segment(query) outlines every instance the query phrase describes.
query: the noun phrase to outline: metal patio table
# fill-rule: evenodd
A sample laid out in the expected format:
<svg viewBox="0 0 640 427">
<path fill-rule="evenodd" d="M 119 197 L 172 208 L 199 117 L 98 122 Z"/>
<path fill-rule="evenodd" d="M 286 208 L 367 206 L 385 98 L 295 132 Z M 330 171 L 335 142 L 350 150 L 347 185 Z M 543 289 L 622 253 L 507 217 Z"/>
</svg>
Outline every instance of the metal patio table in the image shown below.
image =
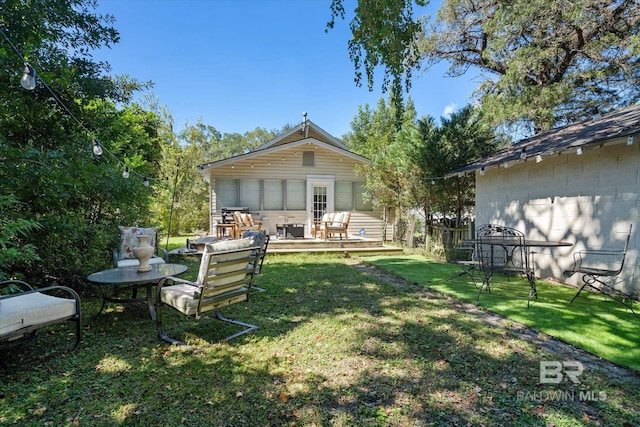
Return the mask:
<svg viewBox="0 0 640 427">
<path fill-rule="evenodd" d="M 150 315 L 153 320 L 156 319 L 152 288 L 162 279 L 169 276 L 177 276 L 187 271 L 187 266 L 180 264 L 160 263 L 162 264 L 153 264 L 151 270 L 146 272 L 138 272 L 137 266 L 122 267 L 109 269 L 94 273 L 88 276 L 87 280 L 98 285 L 102 296 L 102 303 L 98 315 L 103 309 L 106 302 L 123 303 L 146 302 L 148 306 Z M 137 298 L 137 290 L 141 288 L 146 288 L 146 298 Z M 131 298 L 119 298 L 117 295 L 127 291 L 132 291 Z"/>
</svg>

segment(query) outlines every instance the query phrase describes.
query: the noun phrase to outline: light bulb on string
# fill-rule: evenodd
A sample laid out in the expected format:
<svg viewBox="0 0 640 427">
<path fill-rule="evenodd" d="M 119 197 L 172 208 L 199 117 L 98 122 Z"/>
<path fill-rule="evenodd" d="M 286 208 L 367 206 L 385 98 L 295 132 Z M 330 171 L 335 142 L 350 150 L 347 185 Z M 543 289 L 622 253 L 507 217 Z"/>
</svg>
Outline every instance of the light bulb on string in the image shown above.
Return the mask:
<svg viewBox="0 0 640 427">
<path fill-rule="evenodd" d="M 27 90 L 32 90 L 36 87 L 36 82 L 35 78 L 36 76 L 35 69 L 29 64 L 25 62 L 25 68 L 20 82 L 23 88 Z"/>
<path fill-rule="evenodd" d="M 143 185 L 147 187 L 149 186 L 149 181 L 147 177 L 145 176 L 143 181 Z"/>
<path fill-rule="evenodd" d="M 122 177 L 126 179 L 129 178 L 130 174 L 128 166 L 125 166 L 125 168 L 122 174 Z"/>
<path fill-rule="evenodd" d="M 101 145 L 97 139 L 95 138 L 93 138 L 92 143 L 92 148 L 93 152 L 96 156 L 100 156 L 103 154 L 103 150 Z"/>
</svg>

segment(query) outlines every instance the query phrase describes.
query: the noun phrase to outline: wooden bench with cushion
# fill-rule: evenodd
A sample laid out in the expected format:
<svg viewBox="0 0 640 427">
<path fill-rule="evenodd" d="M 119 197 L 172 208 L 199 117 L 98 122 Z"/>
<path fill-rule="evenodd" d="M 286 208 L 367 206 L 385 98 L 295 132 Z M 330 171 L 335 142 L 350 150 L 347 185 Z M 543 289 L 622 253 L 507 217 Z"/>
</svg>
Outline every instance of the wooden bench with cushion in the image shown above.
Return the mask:
<svg viewBox="0 0 640 427">
<path fill-rule="evenodd" d="M 57 323 L 68 321 L 76 322 L 76 339 L 73 351 L 79 346 L 81 338 L 81 309 L 80 298 L 74 290 L 63 286 L 51 286 L 38 289 L 33 289 L 28 283 L 18 280 L 8 280 L 0 282 L 0 289 L 9 293 L 0 296 L 0 341 L 12 341 L 31 334 L 38 329 Z"/>
<path fill-rule="evenodd" d="M 349 212 L 337 212 L 330 215 L 327 221 L 323 220 L 323 229 L 324 239 L 327 240 L 331 236 L 338 234 L 341 240 L 344 233 L 346 240 L 348 237 L 348 226 L 350 221 L 351 213 Z"/>
</svg>

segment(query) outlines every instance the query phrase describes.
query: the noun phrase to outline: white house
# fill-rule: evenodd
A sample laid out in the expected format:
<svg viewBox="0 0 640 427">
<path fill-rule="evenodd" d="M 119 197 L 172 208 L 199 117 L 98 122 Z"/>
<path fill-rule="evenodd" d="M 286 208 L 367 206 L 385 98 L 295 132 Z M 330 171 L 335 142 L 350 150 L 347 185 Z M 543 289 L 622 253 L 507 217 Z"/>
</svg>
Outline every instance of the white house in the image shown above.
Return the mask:
<svg viewBox="0 0 640 427">
<path fill-rule="evenodd" d="M 356 174 L 357 165 L 369 163 L 369 160 L 351 151 L 345 144 L 305 118 L 302 123 L 250 152 L 198 166 L 210 186 L 210 229 L 215 222 L 221 222 L 221 208 L 236 207 L 248 207 L 258 219 L 262 219 L 269 233 L 274 234 L 278 223 L 303 223 L 305 234 L 309 237 L 313 221 L 321 218 L 324 212 L 350 211 L 349 234 L 364 234 L 366 238 L 381 239 L 385 225 L 382 208 L 376 207 L 364 197 L 364 178 Z M 389 228 L 386 235 L 391 236 Z"/>
</svg>

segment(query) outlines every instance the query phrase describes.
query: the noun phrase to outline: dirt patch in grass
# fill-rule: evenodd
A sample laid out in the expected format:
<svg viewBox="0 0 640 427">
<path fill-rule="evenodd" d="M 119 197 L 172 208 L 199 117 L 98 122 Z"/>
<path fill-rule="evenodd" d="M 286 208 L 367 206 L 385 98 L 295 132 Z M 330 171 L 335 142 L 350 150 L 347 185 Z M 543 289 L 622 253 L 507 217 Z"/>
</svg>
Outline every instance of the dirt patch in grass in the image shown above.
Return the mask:
<svg viewBox="0 0 640 427">
<path fill-rule="evenodd" d="M 532 342 L 545 351 L 557 354 L 564 359 L 579 360 L 587 369 L 603 371 L 612 379 L 634 383 L 640 385 L 640 375 L 631 370 L 601 358 L 554 337 L 515 321 L 491 312 L 479 309 L 475 304 L 468 303 L 452 298 L 432 289 L 415 283 L 411 283 L 396 275 L 375 266 L 370 265 L 354 258 L 350 258 L 345 261 L 357 270 L 400 288 L 419 288 L 424 292 L 433 296 L 447 299 L 453 308 L 474 316 L 488 324 L 502 328 L 508 333 L 515 337 Z"/>
</svg>

